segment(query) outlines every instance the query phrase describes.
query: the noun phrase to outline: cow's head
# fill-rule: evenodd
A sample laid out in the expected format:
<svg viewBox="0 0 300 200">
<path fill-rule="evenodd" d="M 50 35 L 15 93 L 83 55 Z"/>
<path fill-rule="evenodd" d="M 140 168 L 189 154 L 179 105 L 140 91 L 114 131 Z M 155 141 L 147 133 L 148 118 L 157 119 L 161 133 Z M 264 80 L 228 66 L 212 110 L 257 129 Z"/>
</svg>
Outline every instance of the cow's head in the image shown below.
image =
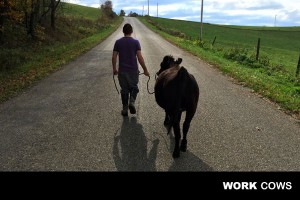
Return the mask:
<svg viewBox="0 0 300 200">
<path fill-rule="evenodd" d="M 165 70 L 170 68 L 172 67 L 179 66 L 181 64 L 182 60 L 182 58 L 179 58 L 175 61 L 174 57 L 171 55 L 166 55 L 163 59 L 163 60 L 160 65 L 161 68 L 160 69 L 157 73 L 157 75 L 158 75 Z"/>
</svg>

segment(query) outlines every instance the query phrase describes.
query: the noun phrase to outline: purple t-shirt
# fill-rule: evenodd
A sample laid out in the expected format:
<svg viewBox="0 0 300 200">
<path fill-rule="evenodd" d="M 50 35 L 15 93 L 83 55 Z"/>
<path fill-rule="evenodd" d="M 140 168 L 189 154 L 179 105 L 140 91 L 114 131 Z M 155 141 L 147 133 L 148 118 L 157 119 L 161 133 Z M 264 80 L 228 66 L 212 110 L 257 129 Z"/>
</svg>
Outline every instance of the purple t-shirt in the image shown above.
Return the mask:
<svg viewBox="0 0 300 200">
<path fill-rule="evenodd" d="M 123 37 L 119 39 L 115 42 L 115 43 L 113 51 L 117 51 L 119 54 L 119 71 L 122 72 L 137 72 L 138 70 L 137 55 L 137 51 L 142 49 L 141 48 L 139 41 L 131 37 Z"/>
</svg>

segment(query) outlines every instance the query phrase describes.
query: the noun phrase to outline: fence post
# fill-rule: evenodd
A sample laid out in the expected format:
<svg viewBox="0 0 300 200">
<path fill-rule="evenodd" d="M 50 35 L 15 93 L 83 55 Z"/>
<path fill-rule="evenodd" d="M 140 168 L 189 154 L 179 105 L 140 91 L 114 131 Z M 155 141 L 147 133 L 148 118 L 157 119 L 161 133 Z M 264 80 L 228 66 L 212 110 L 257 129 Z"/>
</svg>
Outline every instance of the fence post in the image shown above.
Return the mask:
<svg viewBox="0 0 300 200">
<path fill-rule="evenodd" d="M 300 55 L 299 53 L 299 58 L 296 72 L 296 77 L 300 76 L 299 75 L 300 69 Z"/>
<path fill-rule="evenodd" d="M 257 49 L 256 60 L 260 59 L 259 58 L 260 44 L 260 38 L 258 38 Z"/>
<path fill-rule="evenodd" d="M 216 40 L 216 36 L 215 35 L 213 42 L 212 41 L 212 45 L 213 47 Z"/>
</svg>

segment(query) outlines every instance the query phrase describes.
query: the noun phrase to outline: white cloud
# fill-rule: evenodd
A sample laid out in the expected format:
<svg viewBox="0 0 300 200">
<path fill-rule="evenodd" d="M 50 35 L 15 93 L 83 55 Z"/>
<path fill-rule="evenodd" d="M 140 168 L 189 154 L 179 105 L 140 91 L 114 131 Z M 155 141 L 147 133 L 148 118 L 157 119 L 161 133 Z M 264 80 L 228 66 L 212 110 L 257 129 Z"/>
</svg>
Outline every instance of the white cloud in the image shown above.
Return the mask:
<svg viewBox="0 0 300 200">
<path fill-rule="evenodd" d="M 300 26 L 300 0 L 284 0 L 286 1 L 278 0 L 204 0 L 204 22 L 222 24 L 247 25 L 274 25 L 275 15 L 279 26 Z M 188 0 L 184 1 L 180 0 L 156 0 L 156 1 L 150 0 L 149 12 L 151 16 L 157 16 L 157 3 L 158 1 L 158 13 L 159 17 L 196 21 L 200 21 L 200 16 L 201 0 Z M 118 14 L 122 8 L 127 14 L 131 11 L 140 14 L 148 14 L 148 0 L 112 0 L 114 11 Z M 104 3 L 106 0 L 65 0 L 69 2 L 94 7 L 99 7 L 99 3 Z"/>
<path fill-rule="evenodd" d="M 78 4 L 88 6 L 88 5 L 83 2 L 85 1 L 81 2 L 81 0 L 62 0 L 60 1 L 74 4 Z"/>
<path fill-rule="evenodd" d="M 184 20 L 189 21 L 193 21 L 190 19 L 197 19 L 200 17 L 197 15 L 192 15 L 194 16 L 189 16 L 177 17 L 173 17 L 170 19 Z"/>
</svg>

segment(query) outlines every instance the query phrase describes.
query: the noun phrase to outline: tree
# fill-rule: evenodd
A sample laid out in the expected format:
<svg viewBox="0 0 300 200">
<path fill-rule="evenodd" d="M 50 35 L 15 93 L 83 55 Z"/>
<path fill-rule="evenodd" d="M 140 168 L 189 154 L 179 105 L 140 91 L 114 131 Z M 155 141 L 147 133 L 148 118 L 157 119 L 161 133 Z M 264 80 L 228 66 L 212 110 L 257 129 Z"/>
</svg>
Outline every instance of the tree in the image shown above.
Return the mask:
<svg viewBox="0 0 300 200">
<path fill-rule="evenodd" d="M 24 14 L 24 22 L 27 29 L 27 33 L 31 35 L 33 37 L 35 37 L 35 29 L 37 25 L 41 25 L 42 20 L 46 19 L 49 15 L 47 15 L 50 11 L 50 24 L 52 29 L 55 30 L 55 21 L 56 17 L 55 16 L 60 0 L 22 0 L 20 4 L 21 9 Z"/>
<path fill-rule="evenodd" d="M 7 18 L 9 14 L 9 12 L 11 9 L 11 5 L 8 0 L 4 0 L 0 2 L 0 42 L 2 39 L 2 37 L 4 29 L 4 23 Z"/>
<path fill-rule="evenodd" d="M 26 28 L 27 28 L 27 33 L 33 37 L 31 38 L 35 38 L 36 35 L 35 30 L 37 26 L 41 24 L 42 19 L 46 18 L 48 13 L 50 12 L 50 21 L 52 30 L 55 30 L 55 16 L 60 0 L 22 0 L 24 1 L 19 1 L 21 2 L 22 10 L 25 14 L 24 16 L 25 20 L 24 20 Z"/>
<path fill-rule="evenodd" d="M 128 16 L 131 17 L 137 17 L 139 15 L 135 12 L 133 12 L 131 11 Z"/>
<path fill-rule="evenodd" d="M 36 34 L 35 36 L 35 28 L 37 24 L 39 19 L 38 18 L 39 11 L 40 9 L 40 4 L 39 0 L 31 0 L 30 4 L 28 5 L 30 5 L 29 14 L 29 23 L 27 27 L 27 33 L 31 35 L 33 39 L 34 37 L 35 39 Z"/>
<path fill-rule="evenodd" d="M 0 41 L 2 41 L 2 37 L 5 29 L 5 21 L 11 21 L 12 24 L 17 23 L 19 23 L 23 17 L 21 11 L 18 9 L 16 1 L 8 0 L 0 0 Z"/>
<path fill-rule="evenodd" d="M 51 0 L 50 8 L 51 10 L 51 27 L 54 31 L 55 29 L 55 16 L 57 8 L 60 2 L 60 0 Z"/>
<path fill-rule="evenodd" d="M 101 5 L 101 10 L 103 13 L 103 14 L 112 19 L 115 17 L 116 17 L 116 13 L 112 11 L 114 10 L 112 10 L 113 6 L 112 1 L 107 0 L 106 2 L 105 0 L 105 3 Z"/>
<path fill-rule="evenodd" d="M 124 10 L 121 10 L 119 16 L 125 16 L 125 14 L 126 14 Z"/>
</svg>

